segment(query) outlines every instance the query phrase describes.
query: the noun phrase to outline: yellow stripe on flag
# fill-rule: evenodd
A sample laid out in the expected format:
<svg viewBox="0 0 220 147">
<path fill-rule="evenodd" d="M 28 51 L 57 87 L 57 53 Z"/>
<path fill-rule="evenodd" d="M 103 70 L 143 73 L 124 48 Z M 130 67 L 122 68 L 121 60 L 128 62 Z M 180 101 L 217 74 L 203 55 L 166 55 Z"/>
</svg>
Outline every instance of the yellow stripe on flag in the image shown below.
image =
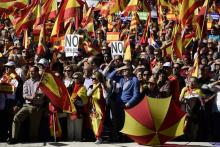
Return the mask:
<svg viewBox="0 0 220 147">
<path fill-rule="evenodd" d="M 158 135 L 156 134 L 153 138 L 148 144 L 151 145 L 159 145 L 160 143 L 160 141 Z"/>
<path fill-rule="evenodd" d="M 153 118 L 156 129 L 157 130 L 159 129 L 165 118 L 168 111 L 169 105 L 170 105 L 171 97 L 158 99 L 153 98 L 149 97 L 148 98 L 149 106 L 152 114 L 152 118 Z"/>
<path fill-rule="evenodd" d="M 178 121 L 175 125 L 173 125 L 169 128 L 165 130 L 161 131 L 160 130 L 160 134 L 167 136 L 176 137 L 174 136 L 179 136 L 184 134 L 184 126 L 186 115 L 183 117 L 182 118 L 182 119 Z"/>
<path fill-rule="evenodd" d="M 60 97 L 59 88 L 56 82 L 53 77 L 50 73 L 45 73 L 44 77 L 42 81 L 43 84 L 48 88 L 50 88 L 48 89 L 54 93 L 52 94 L 54 94 L 58 97 Z"/>
<path fill-rule="evenodd" d="M 153 133 L 153 131 L 149 129 L 145 126 L 144 126 L 136 120 L 125 111 L 125 121 L 124 121 L 125 123 L 121 131 L 119 132 L 123 132 L 122 133 L 131 135 L 136 136 L 140 136 L 149 135 Z"/>
</svg>

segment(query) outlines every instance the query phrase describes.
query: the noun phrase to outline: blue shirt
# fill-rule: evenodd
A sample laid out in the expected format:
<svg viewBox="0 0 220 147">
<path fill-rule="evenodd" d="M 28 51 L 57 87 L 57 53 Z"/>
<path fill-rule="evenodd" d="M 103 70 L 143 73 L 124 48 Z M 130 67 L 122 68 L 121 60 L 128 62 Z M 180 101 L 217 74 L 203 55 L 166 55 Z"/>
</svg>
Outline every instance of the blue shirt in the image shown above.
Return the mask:
<svg viewBox="0 0 220 147">
<path fill-rule="evenodd" d="M 126 79 L 122 76 L 118 76 L 116 75 L 116 71 L 114 71 L 110 73 L 108 77 L 109 79 L 116 80 L 119 84 L 120 89 L 119 96 L 120 101 L 124 104 L 126 104 L 126 103 L 130 106 L 134 105 L 139 100 L 140 96 L 140 84 L 138 79 L 136 78 L 138 77 L 132 76 L 127 79 Z"/>
</svg>

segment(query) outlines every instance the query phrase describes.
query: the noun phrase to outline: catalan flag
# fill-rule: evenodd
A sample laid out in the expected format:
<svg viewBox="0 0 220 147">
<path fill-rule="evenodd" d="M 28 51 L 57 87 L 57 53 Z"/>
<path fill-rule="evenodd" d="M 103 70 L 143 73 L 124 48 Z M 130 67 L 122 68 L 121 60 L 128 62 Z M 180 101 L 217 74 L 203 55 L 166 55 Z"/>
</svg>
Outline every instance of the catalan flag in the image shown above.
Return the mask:
<svg viewBox="0 0 220 147">
<path fill-rule="evenodd" d="M 70 97 L 66 87 L 65 86 L 63 82 L 50 71 L 48 70 L 46 70 L 43 75 L 42 80 L 39 85 L 41 89 L 46 95 L 50 100 L 53 105 L 61 109 L 65 112 L 67 112 L 72 113 L 76 111 L 74 104 L 70 101 Z"/>
</svg>

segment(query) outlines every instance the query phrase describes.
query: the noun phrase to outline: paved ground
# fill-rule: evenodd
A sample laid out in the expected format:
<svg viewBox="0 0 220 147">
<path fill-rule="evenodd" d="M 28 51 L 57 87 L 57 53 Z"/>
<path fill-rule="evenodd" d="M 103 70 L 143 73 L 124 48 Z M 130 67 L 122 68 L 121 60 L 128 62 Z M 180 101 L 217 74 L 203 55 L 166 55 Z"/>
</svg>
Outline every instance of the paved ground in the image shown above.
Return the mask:
<svg viewBox="0 0 220 147">
<path fill-rule="evenodd" d="M 141 145 L 139 145 L 135 143 L 113 143 L 109 144 L 105 143 L 98 145 L 97 145 L 92 142 L 59 142 L 55 143 L 47 142 L 45 143 L 21 143 L 14 145 L 8 145 L 5 143 L 0 143 L 0 147 L 35 147 L 70 147 L 138 147 L 136 146 L 144 147 Z M 202 146 L 200 147 L 214 146 L 218 146 L 220 147 L 220 143 L 216 143 L 198 142 L 169 142 L 162 146 L 167 147 L 184 147 L 186 146 L 191 147 L 195 147 Z"/>
</svg>

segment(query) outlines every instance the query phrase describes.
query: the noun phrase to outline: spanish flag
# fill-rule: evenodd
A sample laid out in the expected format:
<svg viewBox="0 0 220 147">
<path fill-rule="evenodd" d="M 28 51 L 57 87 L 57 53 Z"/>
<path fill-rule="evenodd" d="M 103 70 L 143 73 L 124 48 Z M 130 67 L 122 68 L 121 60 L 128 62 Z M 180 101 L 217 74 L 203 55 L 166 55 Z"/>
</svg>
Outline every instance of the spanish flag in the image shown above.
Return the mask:
<svg viewBox="0 0 220 147">
<path fill-rule="evenodd" d="M 17 1 L 13 0 L 9 0 L 5 1 L 1 0 L 0 3 L 0 14 L 4 13 L 4 12 L 8 13 L 13 11 L 13 8 L 22 9 L 26 7 L 28 5 L 29 1 L 30 0 L 15 0 Z"/>
<path fill-rule="evenodd" d="M 37 16 L 35 23 L 35 28 L 38 25 L 43 24 L 49 19 L 55 19 L 57 12 L 57 2 L 54 0 L 50 0 L 46 1 L 43 5 L 43 3 L 39 3 L 38 5 L 38 9 Z"/>
<path fill-rule="evenodd" d="M 64 83 L 49 70 L 46 70 L 43 75 L 42 79 L 39 86 L 40 86 L 41 89 L 46 95 L 50 100 L 53 105 L 61 109 L 65 112 L 72 113 L 76 111 L 74 104 L 70 101 L 70 97 L 66 87 L 65 87 Z"/>
<path fill-rule="evenodd" d="M 195 9 L 203 5 L 203 4 L 205 0 L 182 0 L 182 4 L 180 12 L 180 19 L 183 26 L 185 26 L 187 22 L 187 21 L 190 17 L 193 13 L 194 14 Z"/>
<path fill-rule="evenodd" d="M 109 7 L 109 3 L 105 3 L 101 8 L 100 11 L 100 15 L 104 17 L 107 17 L 109 13 L 109 9 L 110 11 Z"/>
<path fill-rule="evenodd" d="M 80 6 L 79 2 L 76 0 L 67 0 L 67 2 L 64 12 L 64 18 L 62 18 L 66 21 L 67 21 L 72 18 L 76 16 L 76 8 L 79 8 Z"/>
<path fill-rule="evenodd" d="M 113 14 L 123 10 L 123 3 L 125 2 L 118 0 L 110 0 L 109 3 L 110 7 L 109 5 L 109 14 Z"/>
<path fill-rule="evenodd" d="M 90 22 L 90 18 L 93 17 L 93 7 L 90 7 L 89 10 L 88 10 L 83 18 L 83 20 L 81 22 L 81 26 L 84 27 Z"/>
<path fill-rule="evenodd" d="M 125 46 L 124 57 L 124 61 L 131 61 L 132 60 L 132 56 L 130 42 L 130 38 L 129 35 L 125 41 Z"/>
<path fill-rule="evenodd" d="M 151 13 L 146 13 L 148 14 L 147 19 L 145 26 L 145 28 L 142 36 L 140 40 L 140 43 L 143 44 L 147 43 L 148 35 L 148 27 L 150 23 L 151 17 Z"/>
<path fill-rule="evenodd" d="M 140 22 L 139 17 L 137 13 L 138 12 L 133 12 L 132 15 L 130 26 L 130 31 L 132 32 L 134 29 L 136 33 L 137 30 L 137 26 L 138 26 Z"/>
<path fill-rule="evenodd" d="M 35 23 L 37 14 L 38 7 L 39 1 L 37 0 L 35 1 L 28 7 L 23 11 L 21 11 L 22 15 L 21 16 L 17 18 L 16 22 L 14 22 L 16 33 L 18 36 L 22 31 L 23 30 L 27 29 L 27 28 Z"/>
<path fill-rule="evenodd" d="M 58 117 L 58 113 L 55 107 L 50 103 L 49 106 L 49 120 L 50 134 L 51 136 L 58 137 L 58 138 L 62 136 L 62 131 L 60 123 Z"/>
<path fill-rule="evenodd" d="M 46 52 L 45 43 L 45 28 L 43 24 L 41 27 L 41 28 L 39 40 L 37 50 L 36 48 L 36 53 L 37 55 L 41 55 L 45 53 Z"/>
<path fill-rule="evenodd" d="M 197 77 L 198 79 L 199 75 L 199 59 L 198 55 L 197 55 L 194 61 L 192 75 L 193 77 Z"/>
<path fill-rule="evenodd" d="M 173 43 L 172 46 L 173 50 L 172 55 L 171 53 L 173 60 L 174 58 L 173 59 L 174 56 L 178 58 L 182 58 L 183 46 L 183 41 L 181 35 L 181 31 L 180 26 L 175 26 L 177 27 L 177 31 L 173 39 Z"/>
<path fill-rule="evenodd" d="M 123 13 L 126 17 L 130 12 L 134 11 L 138 11 L 139 7 L 138 9 L 139 0 L 130 0 L 130 1 L 123 12 Z"/>
</svg>

